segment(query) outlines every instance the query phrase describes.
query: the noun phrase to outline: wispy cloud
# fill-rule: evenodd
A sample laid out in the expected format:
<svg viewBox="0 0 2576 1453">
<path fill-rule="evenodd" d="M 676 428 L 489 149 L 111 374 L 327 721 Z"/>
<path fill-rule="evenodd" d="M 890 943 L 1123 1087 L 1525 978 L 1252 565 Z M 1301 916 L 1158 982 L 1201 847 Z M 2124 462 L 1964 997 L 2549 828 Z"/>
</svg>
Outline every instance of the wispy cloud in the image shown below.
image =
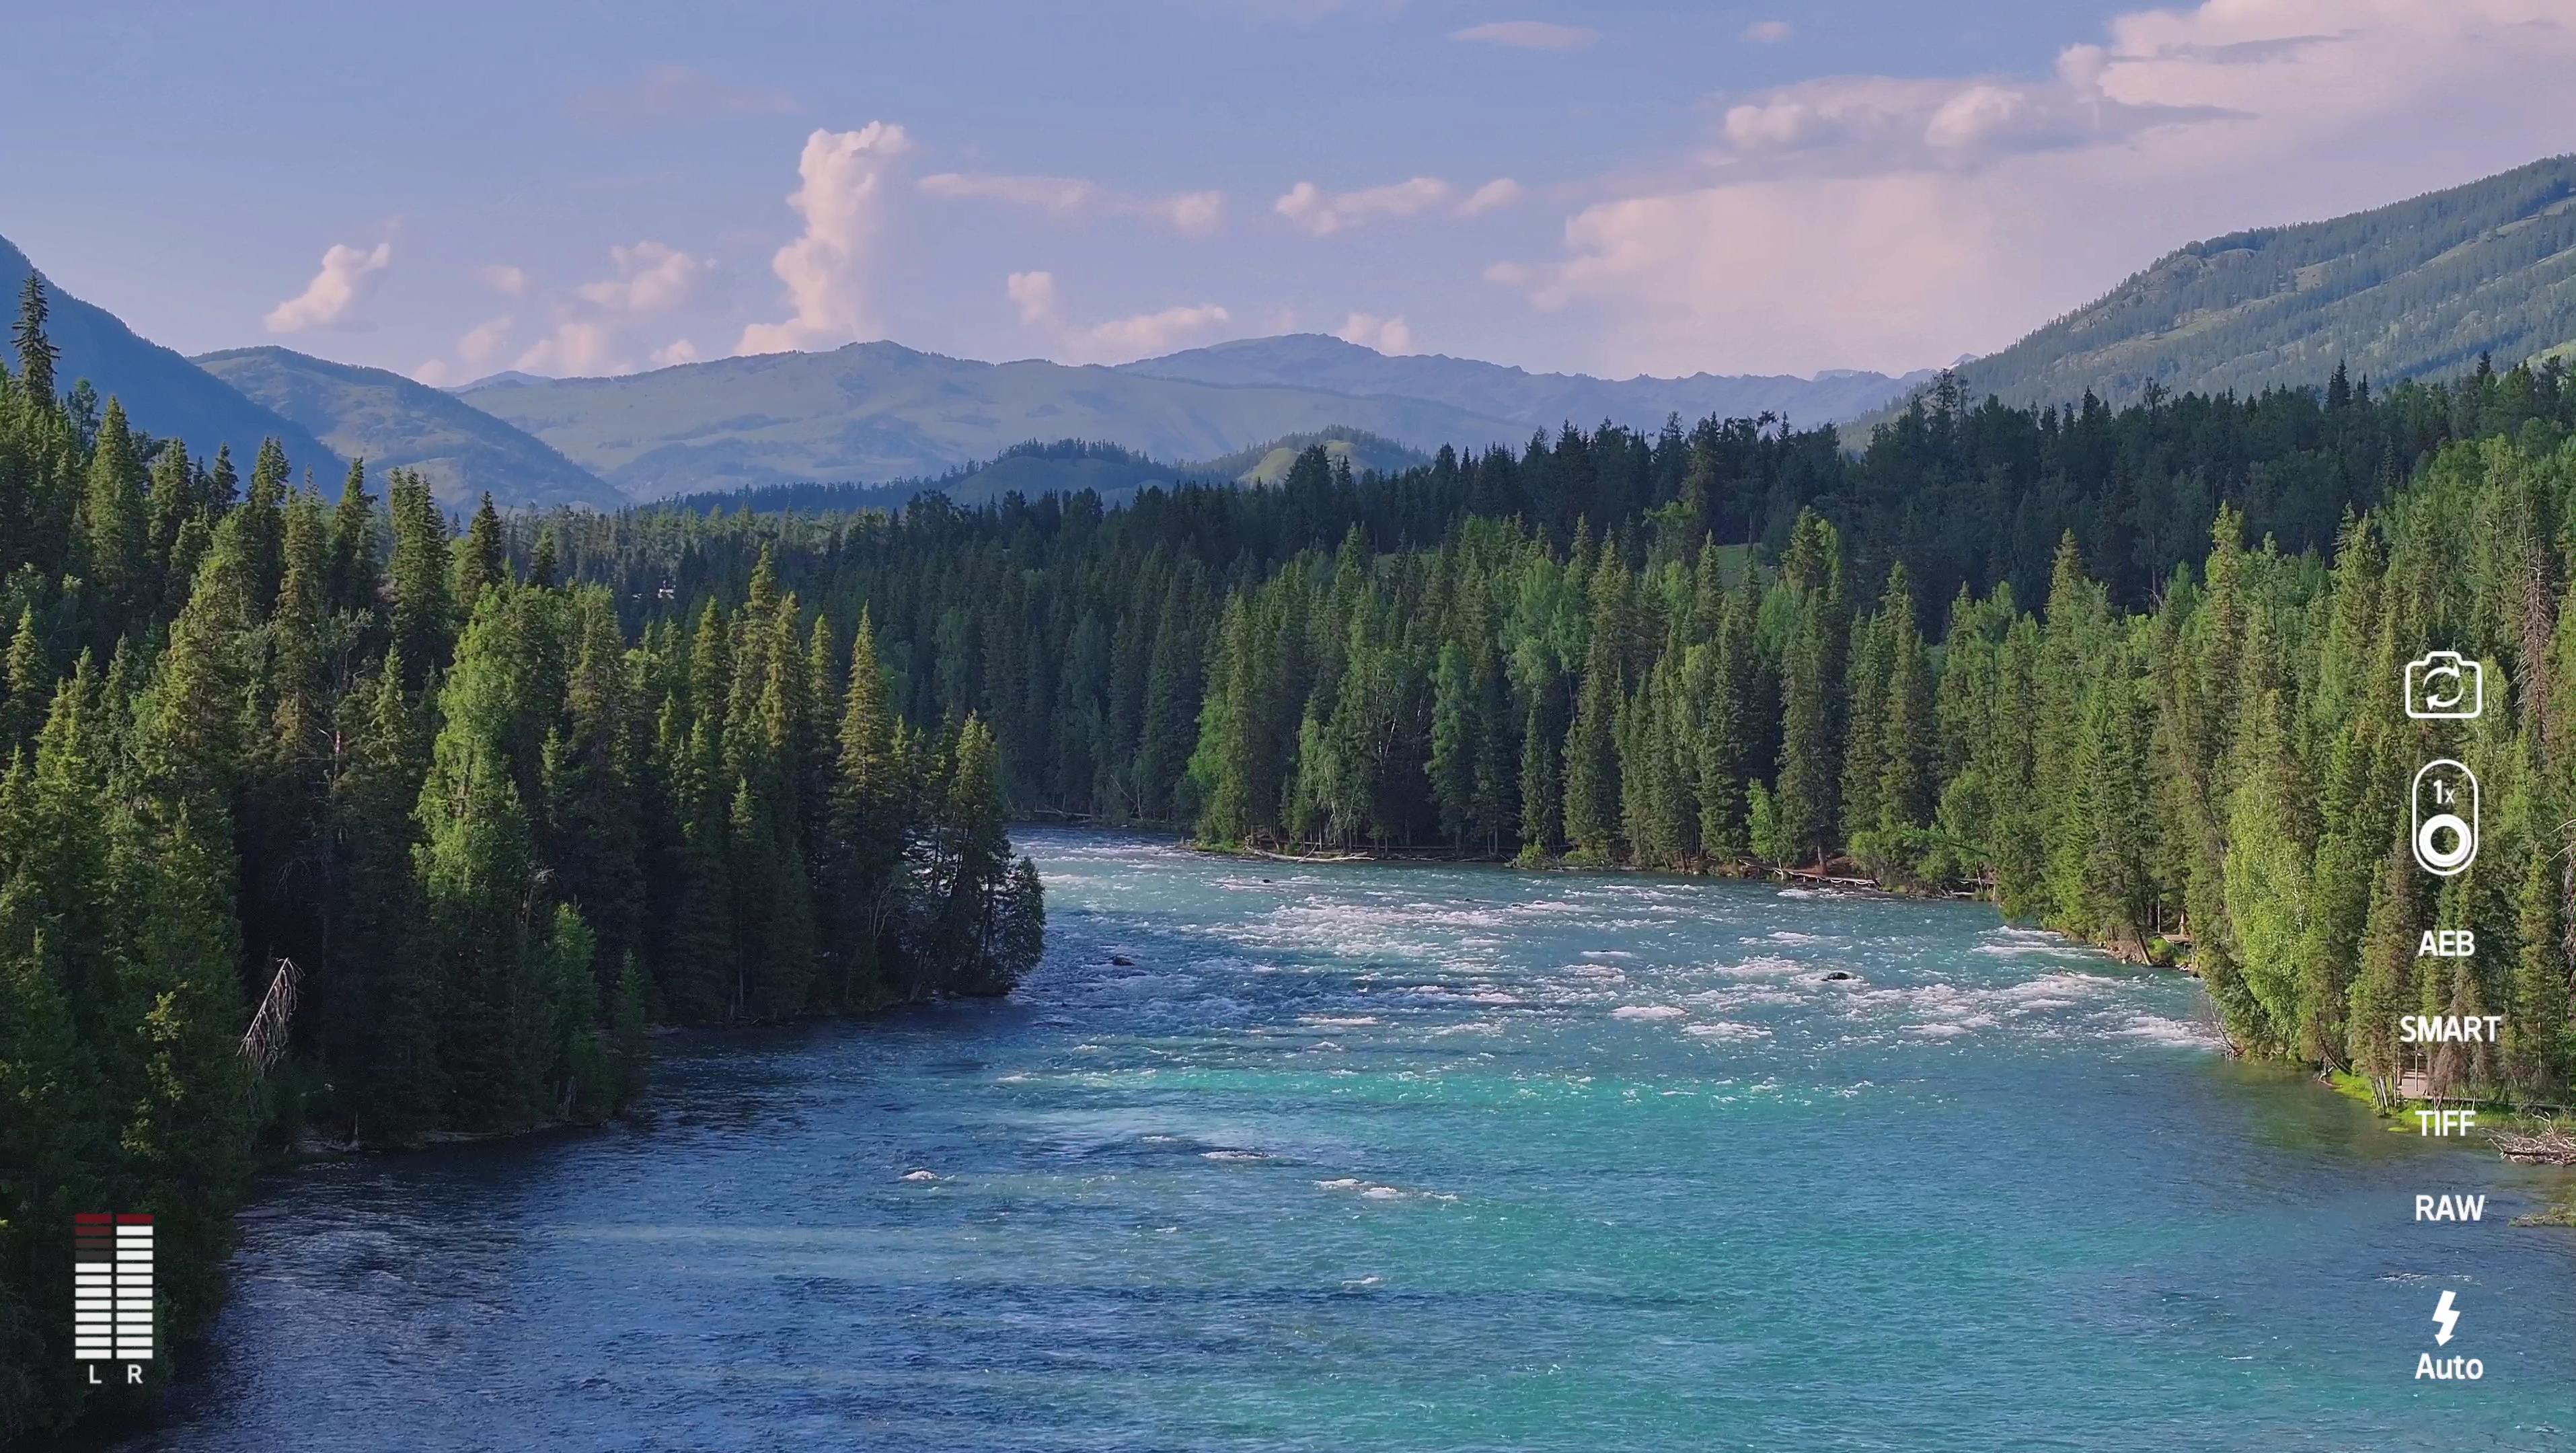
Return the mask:
<svg viewBox="0 0 2576 1453">
<path fill-rule="evenodd" d="M 1788 21 L 1773 19 L 1755 21 L 1748 25 L 1742 33 L 1745 40 L 1758 44 L 1774 44 L 1787 40 L 1794 32 Z"/>
<path fill-rule="evenodd" d="M 264 326 L 269 333 L 284 335 L 325 328 L 348 329 L 358 324 L 353 314 L 375 277 L 389 266 L 391 254 L 390 242 L 379 242 L 371 249 L 363 250 L 340 243 L 327 248 L 318 271 L 298 295 L 279 303 L 265 315 Z"/>
<path fill-rule="evenodd" d="M 1406 218 L 1445 210 L 1459 217 L 1473 217 L 1511 204 L 1522 196 L 1522 187 L 1510 178 L 1495 178 L 1461 199 L 1455 186 L 1438 177 L 1418 176 L 1402 182 L 1349 191 L 1328 193 L 1309 181 L 1300 181 L 1273 202 L 1274 211 L 1297 228 L 1320 237 L 1382 221 Z"/>
<path fill-rule="evenodd" d="M 1097 216 L 1128 216 L 1154 221 L 1188 236 L 1206 236 L 1222 229 L 1224 193 L 1211 190 L 1147 196 L 1124 193 L 1084 179 L 1038 175 L 944 172 L 922 176 L 916 184 L 924 194 L 944 200 L 979 200 L 1032 209 L 1066 220 Z"/>
<path fill-rule="evenodd" d="M 1408 323 L 1403 316 L 1383 316 L 1362 311 L 1351 311 L 1334 335 L 1344 341 L 1372 348 L 1382 353 L 1393 355 L 1411 352 L 1412 337 Z"/>
<path fill-rule="evenodd" d="M 1553 51 L 1567 51 L 1587 47 L 1599 39 L 1599 32 L 1591 28 L 1532 20 L 1509 20 L 1469 26 L 1449 33 L 1452 40 L 1491 44 L 1522 49 Z"/>
<path fill-rule="evenodd" d="M 610 248 L 616 275 L 581 285 L 576 291 L 583 300 L 614 311 L 640 313 L 664 311 L 687 301 L 701 280 L 712 270 L 710 263 L 662 243 L 650 239 Z"/>
<path fill-rule="evenodd" d="M 1229 309 L 1212 303 L 1168 307 L 1085 325 L 1069 324 L 1062 314 L 1057 279 L 1047 270 L 1012 272 L 1005 280 L 1005 294 L 1014 306 L 1023 327 L 1044 337 L 1052 357 L 1075 363 L 1117 363 L 1161 353 L 1208 340 L 1223 332 L 1233 320 Z"/>
</svg>

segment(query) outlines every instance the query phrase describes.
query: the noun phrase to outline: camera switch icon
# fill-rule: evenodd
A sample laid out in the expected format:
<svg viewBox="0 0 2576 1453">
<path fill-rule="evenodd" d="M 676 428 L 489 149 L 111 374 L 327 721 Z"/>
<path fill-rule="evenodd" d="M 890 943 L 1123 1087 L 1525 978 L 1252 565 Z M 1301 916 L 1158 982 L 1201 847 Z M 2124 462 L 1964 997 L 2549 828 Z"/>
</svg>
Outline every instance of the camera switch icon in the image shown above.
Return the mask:
<svg viewBox="0 0 2576 1453">
<path fill-rule="evenodd" d="M 2480 663 L 2450 651 L 2433 651 L 2407 664 L 2404 674 L 2406 713 L 2416 719 L 2462 720 L 2479 717 L 2482 707 L 2482 669 Z"/>
<path fill-rule="evenodd" d="M 2466 870 L 2475 858 L 2478 844 L 2479 786 L 2467 766 L 2451 759 L 2438 759 L 2424 765 L 2415 776 L 2412 793 L 2413 854 L 2420 867 L 2437 876 L 2452 877 Z"/>
</svg>

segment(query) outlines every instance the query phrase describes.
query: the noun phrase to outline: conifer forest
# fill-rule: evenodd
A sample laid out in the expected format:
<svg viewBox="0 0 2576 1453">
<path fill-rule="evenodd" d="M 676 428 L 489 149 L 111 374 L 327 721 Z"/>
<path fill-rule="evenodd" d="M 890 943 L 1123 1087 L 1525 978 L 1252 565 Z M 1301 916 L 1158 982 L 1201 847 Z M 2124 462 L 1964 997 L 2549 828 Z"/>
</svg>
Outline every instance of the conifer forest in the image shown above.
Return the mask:
<svg viewBox="0 0 2576 1453">
<path fill-rule="evenodd" d="M 219 1304 L 234 1211 L 262 1158 L 311 1142 L 378 1147 L 607 1117 L 633 1101 L 648 1069 L 650 1026 L 772 1021 L 940 995 L 1002 993 L 1039 957 L 1044 913 L 1035 867 L 1011 856 L 995 732 L 974 712 L 910 722 L 864 618 L 832 621 L 754 554 L 733 593 L 631 630 L 659 601 L 576 580 L 545 538 L 515 559 L 489 506 L 458 535 L 417 477 L 352 468 L 329 500 L 272 445 L 248 465 L 149 436 L 84 385 L 58 388 L 43 290 L 30 281 L 0 384 L 0 804 L 0 1444 L 83 1411 L 54 1292 L 70 1284 L 72 1213 L 114 1205 L 154 1216 L 165 1323 L 185 1335 Z M 297 968 L 295 1009 L 277 1053 L 246 1053 L 245 1037 L 284 960 Z"/>
<path fill-rule="evenodd" d="M 255 1164 L 307 1141 L 382 1147 L 618 1114 L 642 1087 L 653 1026 L 760 1022 L 1010 988 L 1041 954 L 1042 889 L 1006 833 L 1010 820 L 1164 825 L 1214 849 L 1495 858 L 1529 866 L 1864 877 L 1895 890 L 1989 897 L 2005 916 L 2199 974 L 2227 1041 L 2243 1055 L 2499 1097 L 2562 1092 L 2576 1061 L 2568 995 L 2576 838 L 2576 385 L 2554 364 L 2375 389 L 2339 370 L 2310 388 L 2016 408 L 1940 383 L 1862 440 L 1769 417 L 1582 429 L 1358 479 L 1312 448 L 1278 486 L 1152 488 L 1114 509 L 1088 494 L 832 512 L 443 513 L 416 476 L 353 467 L 329 498 L 272 445 L 248 463 L 146 435 L 115 401 L 55 378 L 39 289 L 28 295 L 0 407 L 0 1438 L 76 1416 L 34 1289 L 60 1281 L 71 1212 L 105 1203 L 151 1210 L 163 1232 L 173 1325 L 200 1326 L 217 1303 L 232 1214 Z M 2483 844 L 2471 869 L 2430 889 L 2408 860 L 2407 777 L 2434 748 L 2474 753 L 2485 789 Z M 2401 709 L 2405 663 L 2439 647 L 2480 661 L 2490 709 L 2463 734 Z M 2507 1036 L 2412 1064 L 2391 1031 L 2404 1013 L 2509 1014 Z M 242 1041 L 284 960 L 302 976 L 284 1053 L 245 1059 Z M 2418 960 L 2419 933 L 2473 927 L 2474 959 Z"/>
</svg>

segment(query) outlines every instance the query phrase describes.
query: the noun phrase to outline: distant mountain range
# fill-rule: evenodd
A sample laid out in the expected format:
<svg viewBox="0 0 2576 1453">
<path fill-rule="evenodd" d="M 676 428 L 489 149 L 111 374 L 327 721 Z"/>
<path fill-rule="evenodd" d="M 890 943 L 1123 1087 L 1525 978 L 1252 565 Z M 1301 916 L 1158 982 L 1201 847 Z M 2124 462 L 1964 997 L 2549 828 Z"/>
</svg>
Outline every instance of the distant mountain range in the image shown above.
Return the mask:
<svg viewBox="0 0 2576 1453">
<path fill-rule="evenodd" d="M 1878 408 L 1934 375 L 1930 368 L 1897 377 L 1866 371 L 1829 371 L 1816 377 L 1697 374 L 1677 380 L 1642 376 L 1615 382 L 1585 375 L 1531 374 L 1519 368 L 1440 355 L 1388 355 L 1326 334 L 1296 334 L 1228 342 L 1119 366 L 1123 373 L 1233 387 L 1296 387 L 1359 397 L 1388 396 L 1426 400 L 1522 425 L 1521 435 L 1570 423 L 1587 429 L 1605 421 L 1651 430 L 1673 414 L 1690 423 L 1707 416 L 1754 417 L 1769 411 L 1805 425 L 1849 418 Z M 1421 448 L 1467 440 L 1407 440 Z"/>
<path fill-rule="evenodd" d="M 2111 403 L 2133 401 L 2151 381 L 2170 392 L 2318 385 L 2341 361 L 2355 377 L 2385 381 L 2462 373 L 2486 352 L 2503 368 L 2576 341 L 2576 158 L 2562 155 L 2462 186 L 2327 221 L 2239 232 L 2193 244 L 2165 256 L 2100 299 L 1959 370 L 1972 393 L 2026 403 L 2072 400 L 2089 388 Z"/>
<path fill-rule="evenodd" d="M 250 400 L 173 351 L 138 336 L 113 314 L 61 290 L 48 279 L 48 335 L 59 351 L 57 377 L 66 389 L 80 379 L 89 379 L 102 397 L 117 397 L 136 426 L 155 436 L 180 438 L 193 453 L 211 457 L 219 445 L 229 445 L 244 474 L 263 440 L 277 437 L 294 467 L 333 477 L 345 470 L 345 460 L 323 445 L 309 430 Z M 12 318 L 32 263 L 17 247 L 0 237 L 0 295 Z"/>
<path fill-rule="evenodd" d="M 877 481 L 938 474 L 1038 437 L 1106 440 L 1158 460 L 1212 458 L 1284 436 L 1343 426 L 1413 450 L 1523 443 L 1533 431 L 1611 421 L 1652 429 L 1676 411 L 1686 418 L 1803 405 L 1811 419 L 1882 405 L 1914 381 L 1871 374 L 1798 379 L 1594 380 L 1433 356 L 1393 357 L 1317 334 L 1243 341 L 1107 369 L 1031 360 L 996 365 L 926 353 L 885 342 L 855 344 L 828 353 L 767 355 L 711 361 L 616 378 L 547 380 L 512 373 L 461 387 L 458 397 L 542 440 L 634 499 L 814 480 Z"/>
<path fill-rule="evenodd" d="M 1932 375 L 1831 372 L 1817 376 L 1592 379 L 1434 355 L 1392 356 L 1315 333 L 1242 340 L 1112 367 L 966 361 L 876 341 L 830 351 L 732 358 L 613 378 L 549 379 L 512 371 L 443 393 L 385 371 L 347 366 L 272 347 L 230 350 L 187 362 L 94 307 L 58 292 L 53 325 L 66 379 L 89 377 L 150 432 L 248 451 L 273 434 L 299 465 L 335 472 L 346 457 L 422 469 L 444 501 L 460 507 L 486 489 L 505 504 L 605 507 L 684 494 L 785 500 L 782 487 L 841 482 L 902 494 L 931 483 L 965 500 L 1093 487 L 1112 500 L 1175 478 L 1270 480 L 1312 439 L 1364 470 L 1399 468 L 1441 445 L 1518 447 L 1535 431 L 1612 422 L 1652 430 L 1669 417 L 1781 415 L 1794 422 L 1853 421 L 1862 430 Z M 2231 234 L 2177 250 L 2094 302 L 1959 370 L 1971 392 L 2021 402 L 2070 400 L 2088 389 L 2119 403 L 2155 384 L 2173 392 L 2318 384 L 2338 361 L 2378 381 L 2458 372 L 2486 352 L 2503 365 L 2576 347 L 2576 158 L 2561 157 L 2347 218 Z M 14 288 L 28 260 L 0 239 L 0 284 Z"/>
<path fill-rule="evenodd" d="M 388 371 L 336 363 L 277 347 L 254 347 L 200 355 L 193 362 L 256 403 L 308 429 L 343 456 L 364 458 L 372 469 L 406 467 L 423 474 L 439 501 L 457 509 L 472 506 L 484 490 L 517 504 L 613 509 L 629 502 L 596 476 L 530 435 L 443 392 Z"/>
</svg>

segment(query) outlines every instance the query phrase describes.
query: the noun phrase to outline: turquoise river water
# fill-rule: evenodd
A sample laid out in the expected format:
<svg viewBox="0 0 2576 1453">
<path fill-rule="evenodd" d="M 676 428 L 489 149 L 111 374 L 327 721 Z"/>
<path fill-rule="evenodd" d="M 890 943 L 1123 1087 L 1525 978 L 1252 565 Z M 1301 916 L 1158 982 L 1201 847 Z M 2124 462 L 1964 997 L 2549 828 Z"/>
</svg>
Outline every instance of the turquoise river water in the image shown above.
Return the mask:
<svg viewBox="0 0 2576 1453">
<path fill-rule="evenodd" d="M 867 1023 L 671 1040 L 645 1117 L 618 1128 L 311 1166 L 266 1182 L 247 1220 L 234 1301 L 143 1449 L 1753 1449 L 1820 1450 L 2551 1449 L 2576 1447 L 2576 1232 L 2509 1227 L 2561 1183 L 2482 1153 L 2401 1133 L 2298 1077 L 2234 1066 L 2215 1050 L 2197 985 L 2000 925 L 1988 907 L 1641 877 L 1241 862 L 1123 836 L 1028 831 L 1052 900 L 1046 964 L 1007 1002 L 942 1005 Z M 2416 1224 L 2416 1194 L 2486 1194 L 2478 1224 Z M 2477 1383 L 2418 1381 L 2419 1353 L 2478 1357 Z M 2437 1350 L 2432 1309 L 2454 1291 L 2458 1336 Z"/>
</svg>

